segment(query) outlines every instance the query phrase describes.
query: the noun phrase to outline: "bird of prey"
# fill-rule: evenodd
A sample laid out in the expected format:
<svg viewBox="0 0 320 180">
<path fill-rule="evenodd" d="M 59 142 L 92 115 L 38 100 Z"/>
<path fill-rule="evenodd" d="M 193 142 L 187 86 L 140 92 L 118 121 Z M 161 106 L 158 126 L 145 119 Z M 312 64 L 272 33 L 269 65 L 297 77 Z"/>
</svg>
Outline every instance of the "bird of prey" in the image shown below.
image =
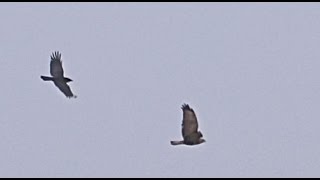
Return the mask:
<svg viewBox="0 0 320 180">
<path fill-rule="evenodd" d="M 170 141 L 171 145 L 179 145 L 183 144 L 188 145 L 195 145 L 200 144 L 205 142 L 205 140 L 201 138 L 203 137 L 202 132 L 198 131 L 198 124 L 196 116 L 194 110 L 191 108 L 190 108 L 188 104 L 183 104 L 181 108 L 183 112 L 182 131 L 183 140 L 179 141 Z"/>
<path fill-rule="evenodd" d="M 54 84 L 59 88 L 61 92 L 63 92 L 65 96 L 69 98 L 73 97 L 76 98 L 77 96 L 73 94 L 70 88 L 67 84 L 67 83 L 72 81 L 72 79 L 63 76 L 64 73 L 62 65 L 61 56 L 61 52 L 60 54 L 57 50 L 56 52 L 52 53 L 51 57 L 50 68 L 50 73 L 52 77 L 42 76 L 41 77 L 42 80 L 47 81 L 53 81 Z"/>
</svg>

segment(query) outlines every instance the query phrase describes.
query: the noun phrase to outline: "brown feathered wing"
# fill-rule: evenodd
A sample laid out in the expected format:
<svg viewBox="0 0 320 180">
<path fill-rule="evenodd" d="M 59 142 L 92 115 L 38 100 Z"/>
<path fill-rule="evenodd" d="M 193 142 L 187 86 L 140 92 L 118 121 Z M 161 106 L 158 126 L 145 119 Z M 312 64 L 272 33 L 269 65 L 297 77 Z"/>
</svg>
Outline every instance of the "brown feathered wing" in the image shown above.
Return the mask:
<svg viewBox="0 0 320 180">
<path fill-rule="evenodd" d="M 182 130 L 182 136 L 185 137 L 193 133 L 196 133 L 198 129 L 198 123 L 197 118 L 193 109 L 188 106 L 190 105 L 184 104 L 182 106 L 183 113 Z"/>
<path fill-rule="evenodd" d="M 176 141 L 170 141 L 171 145 L 178 145 L 182 144 L 193 145 L 198 144 L 203 142 L 205 140 L 201 140 L 202 135 L 199 131 L 198 133 L 198 123 L 197 118 L 193 109 L 188 106 L 190 105 L 186 104 L 183 104 L 181 108 L 183 110 L 182 129 L 182 135 L 184 140 Z"/>
</svg>

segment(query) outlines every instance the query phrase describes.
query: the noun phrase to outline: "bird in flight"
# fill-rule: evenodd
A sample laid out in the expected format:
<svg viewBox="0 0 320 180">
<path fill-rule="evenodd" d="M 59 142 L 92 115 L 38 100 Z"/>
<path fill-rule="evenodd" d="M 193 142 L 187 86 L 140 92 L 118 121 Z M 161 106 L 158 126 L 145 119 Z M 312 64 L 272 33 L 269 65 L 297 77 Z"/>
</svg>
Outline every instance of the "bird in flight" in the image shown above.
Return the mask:
<svg viewBox="0 0 320 180">
<path fill-rule="evenodd" d="M 182 132 L 183 140 L 177 141 L 170 141 L 171 145 L 183 145 L 181 144 L 190 145 L 195 145 L 200 144 L 206 142 L 202 137 L 203 137 L 202 133 L 199 131 L 198 130 L 198 123 L 194 110 L 187 104 L 183 104 L 181 108 L 183 112 L 182 128 Z"/>
<path fill-rule="evenodd" d="M 76 98 L 77 96 L 73 94 L 70 88 L 67 84 L 67 83 L 72 81 L 73 80 L 67 77 L 64 77 L 64 73 L 62 65 L 61 56 L 61 52 L 60 54 L 57 50 L 56 52 L 52 53 L 51 57 L 50 66 L 50 73 L 52 77 L 44 76 L 40 76 L 42 80 L 47 81 L 53 81 L 53 82 L 57 88 L 58 87 L 59 89 L 66 97 L 71 98 L 71 97 Z"/>
</svg>

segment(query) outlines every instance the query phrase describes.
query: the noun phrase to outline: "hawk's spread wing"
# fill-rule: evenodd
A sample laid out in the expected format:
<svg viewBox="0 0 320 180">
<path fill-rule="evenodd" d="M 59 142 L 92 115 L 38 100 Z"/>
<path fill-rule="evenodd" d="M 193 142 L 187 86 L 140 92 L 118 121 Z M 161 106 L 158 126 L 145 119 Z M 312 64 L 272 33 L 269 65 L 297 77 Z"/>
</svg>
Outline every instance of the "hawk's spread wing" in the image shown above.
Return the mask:
<svg viewBox="0 0 320 180">
<path fill-rule="evenodd" d="M 63 72 L 64 74 L 63 70 L 61 58 L 61 54 L 59 52 L 55 52 L 51 55 L 50 70 L 50 74 L 54 77 L 63 77 Z"/>
<path fill-rule="evenodd" d="M 55 80 L 54 83 L 66 96 L 67 97 L 69 98 L 74 97 L 74 96 L 70 88 L 67 84 L 67 83 L 62 80 Z"/>
<path fill-rule="evenodd" d="M 193 133 L 196 133 L 198 128 L 198 124 L 196 116 L 194 110 L 191 108 L 190 108 L 188 104 L 183 104 L 182 106 L 183 114 L 182 131 L 182 136 L 184 137 Z"/>
</svg>

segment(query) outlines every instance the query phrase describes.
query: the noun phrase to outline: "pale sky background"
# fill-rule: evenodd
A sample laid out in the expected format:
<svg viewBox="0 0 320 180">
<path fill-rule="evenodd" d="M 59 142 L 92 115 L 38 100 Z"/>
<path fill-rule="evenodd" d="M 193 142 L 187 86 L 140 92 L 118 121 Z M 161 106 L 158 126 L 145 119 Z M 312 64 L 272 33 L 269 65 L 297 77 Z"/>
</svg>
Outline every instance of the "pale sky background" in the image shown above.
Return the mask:
<svg viewBox="0 0 320 180">
<path fill-rule="evenodd" d="M 0 103 L 0 177 L 320 177 L 320 130 L 320 3 L 0 3 L 0 74 L 2 99 Z M 196 112 L 201 130 L 207 142 L 197 146 L 170 146 L 170 140 L 180 140 L 182 112 L 180 108 L 183 103 L 188 103 Z M 52 83 L 42 81 L 39 75 L 49 75 L 50 54 L 54 51 L 60 51 L 66 76 L 74 80 L 70 85 L 77 99 L 67 99 Z"/>
</svg>

